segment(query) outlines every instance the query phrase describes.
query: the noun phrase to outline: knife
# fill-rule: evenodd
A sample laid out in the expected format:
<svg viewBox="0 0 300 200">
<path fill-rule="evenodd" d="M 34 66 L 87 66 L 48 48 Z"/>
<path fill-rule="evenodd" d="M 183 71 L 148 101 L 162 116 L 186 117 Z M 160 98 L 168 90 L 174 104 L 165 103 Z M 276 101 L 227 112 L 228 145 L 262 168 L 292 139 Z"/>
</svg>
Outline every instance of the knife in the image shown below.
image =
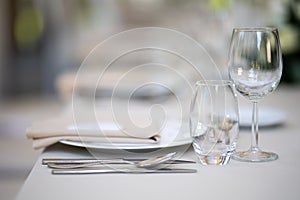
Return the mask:
<svg viewBox="0 0 300 200">
<path fill-rule="evenodd" d="M 59 174 L 63 175 L 64 174 L 77 174 L 75 175 L 84 174 L 129 174 L 133 174 L 158 173 L 196 173 L 197 171 L 196 169 L 178 168 L 170 168 L 150 169 L 137 168 L 125 169 L 100 169 L 83 168 L 79 169 L 56 169 L 52 170 L 52 174 L 56 174 L 55 175 Z"/>
<path fill-rule="evenodd" d="M 118 159 L 120 158 L 114 159 L 94 159 L 82 158 L 78 159 L 68 158 L 46 158 L 42 159 L 42 165 L 48 165 L 49 163 L 58 164 L 77 164 L 92 163 L 96 163 L 115 164 L 126 164 L 126 161 L 141 161 L 145 159 Z M 177 159 L 171 160 L 166 162 L 166 164 L 190 164 L 197 163 L 194 161 Z"/>
</svg>

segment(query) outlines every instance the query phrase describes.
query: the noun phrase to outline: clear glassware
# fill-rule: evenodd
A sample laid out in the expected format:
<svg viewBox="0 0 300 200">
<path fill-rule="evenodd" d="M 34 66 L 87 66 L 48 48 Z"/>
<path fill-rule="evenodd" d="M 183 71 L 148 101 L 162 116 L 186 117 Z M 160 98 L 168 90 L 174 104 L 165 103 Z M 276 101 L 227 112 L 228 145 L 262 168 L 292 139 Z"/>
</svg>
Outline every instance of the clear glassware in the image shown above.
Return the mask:
<svg viewBox="0 0 300 200">
<path fill-rule="evenodd" d="M 233 155 L 234 159 L 242 161 L 255 162 L 260 162 L 276 160 L 279 156 L 274 153 L 262 151 L 258 146 L 258 101 L 275 90 L 280 81 L 282 73 L 282 56 L 278 30 L 275 28 L 235 28 L 233 31 L 229 54 L 229 77 L 234 83 L 236 88 L 239 92 L 253 103 L 252 126 L 251 146 L 249 150 L 244 152 L 238 152 Z"/>
<path fill-rule="evenodd" d="M 230 159 L 230 157 L 235 150 L 238 136 L 238 108 L 236 96 L 231 81 L 219 80 L 213 81 L 197 81 L 195 91 L 191 104 L 190 117 L 190 132 L 193 142 L 193 147 L 202 165 L 226 165 Z"/>
</svg>

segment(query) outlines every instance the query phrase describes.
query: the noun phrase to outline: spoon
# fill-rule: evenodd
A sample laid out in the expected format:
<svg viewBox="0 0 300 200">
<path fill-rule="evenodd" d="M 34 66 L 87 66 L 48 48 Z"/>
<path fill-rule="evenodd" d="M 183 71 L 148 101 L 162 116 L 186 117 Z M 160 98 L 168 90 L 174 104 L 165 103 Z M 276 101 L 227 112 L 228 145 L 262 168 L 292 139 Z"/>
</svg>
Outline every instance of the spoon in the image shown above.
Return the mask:
<svg viewBox="0 0 300 200">
<path fill-rule="evenodd" d="M 113 159 L 113 163 L 118 164 L 130 164 L 136 167 L 141 168 L 152 168 L 164 163 L 165 163 L 175 157 L 176 153 L 177 152 L 173 152 L 165 155 L 152 158 L 136 162 L 122 159 Z M 107 164 L 112 162 L 112 160 L 108 160 L 104 161 L 98 161 L 90 163 L 76 164 L 64 164 L 48 163 L 48 167 L 56 169 L 72 169 L 88 167 L 100 165 Z"/>
</svg>

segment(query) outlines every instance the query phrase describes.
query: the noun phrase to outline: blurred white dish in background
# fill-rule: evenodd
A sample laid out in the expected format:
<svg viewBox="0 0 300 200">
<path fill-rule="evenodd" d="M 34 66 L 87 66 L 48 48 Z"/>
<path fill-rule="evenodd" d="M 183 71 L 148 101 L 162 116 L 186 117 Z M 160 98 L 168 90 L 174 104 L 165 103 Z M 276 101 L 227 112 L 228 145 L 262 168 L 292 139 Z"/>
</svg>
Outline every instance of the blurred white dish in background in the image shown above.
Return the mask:
<svg viewBox="0 0 300 200">
<path fill-rule="evenodd" d="M 101 70 L 98 70 L 86 72 L 81 72 L 80 77 L 76 77 L 76 72 L 72 72 L 61 74 L 56 81 L 56 85 L 59 93 L 65 100 L 70 100 L 71 96 L 75 89 L 77 95 L 85 96 L 86 95 L 98 97 L 110 97 L 113 95 L 116 97 L 126 97 L 153 98 L 153 97 L 169 95 L 173 93 L 177 94 L 188 89 L 191 89 L 189 84 L 192 84 L 192 78 L 193 74 L 186 73 L 184 74 L 179 71 L 173 70 L 166 67 L 153 65 L 148 67 L 148 66 L 137 68 L 133 70 L 125 69 L 127 70 L 108 70 L 101 74 Z"/>
<path fill-rule="evenodd" d="M 287 117 L 285 113 L 280 110 L 273 109 L 269 108 L 263 108 L 263 107 L 259 109 L 259 115 L 258 119 L 259 123 L 259 127 L 265 127 L 283 124 L 285 121 Z M 250 108 L 243 107 L 241 108 L 240 109 L 240 126 L 243 127 L 251 127 L 252 121 L 252 109 Z"/>
</svg>

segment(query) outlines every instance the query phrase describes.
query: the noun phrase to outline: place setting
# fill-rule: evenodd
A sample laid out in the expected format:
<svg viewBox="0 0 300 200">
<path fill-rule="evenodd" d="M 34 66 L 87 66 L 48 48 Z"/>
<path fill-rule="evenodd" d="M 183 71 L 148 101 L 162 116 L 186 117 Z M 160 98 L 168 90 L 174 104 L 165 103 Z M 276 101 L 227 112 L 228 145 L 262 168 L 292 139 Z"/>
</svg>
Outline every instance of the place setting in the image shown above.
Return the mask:
<svg viewBox="0 0 300 200">
<path fill-rule="evenodd" d="M 101 114 L 95 120 L 84 102 L 80 108 L 80 117 L 75 121 L 72 117 L 73 113 L 66 110 L 60 118 L 36 122 L 31 127 L 27 129 L 27 137 L 33 139 L 33 145 L 35 149 L 45 148 L 56 143 L 60 143 L 64 145 L 76 147 L 88 152 L 92 158 L 76 158 L 75 161 L 71 158 L 65 158 L 51 159 L 50 167 L 45 157 L 43 164 L 51 168 L 53 174 L 83 174 L 106 173 L 195 173 L 196 169 L 184 168 L 178 168 L 184 164 L 191 164 L 196 163 L 192 160 L 185 160 L 179 159 L 182 149 L 188 148 L 191 142 L 187 128 L 188 124 L 182 125 L 180 121 L 174 119 L 164 122 L 163 126 L 158 123 L 159 116 L 150 120 L 147 112 L 146 105 L 142 103 L 136 104 L 130 109 L 131 122 L 127 120 L 128 116 L 123 116 L 119 115 L 117 119 L 112 116 L 113 111 L 109 107 L 106 102 L 102 102 L 97 105 L 96 110 L 101 110 Z M 159 163 L 149 165 L 143 164 L 132 164 L 140 161 L 143 163 L 150 158 L 150 160 L 159 161 Z M 66 168 L 57 169 L 60 164 L 68 165 L 68 169 Z M 185 131 L 175 135 L 180 129 Z M 73 165 L 80 163 L 81 167 Z M 57 165 L 53 170 L 53 163 Z M 168 152 L 173 150 L 180 152 Z M 145 128 L 141 126 L 147 125 Z M 148 122 L 153 124 L 148 125 Z M 138 124 L 138 126 L 133 125 Z"/>
<path fill-rule="evenodd" d="M 229 80 L 222 79 L 210 80 L 199 80 L 195 83 L 188 107 L 183 108 L 188 111 L 182 113 L 181 107 L 172 101 L 168 102 L 172 97 L 164 98 L 164 102 L 158 106 L 154 103 L 157 107 L 153 106 L 154 101 L 145 103 L 147 91 L 143 93 L 143 101 L 137 101 L 130 104 L 120 98 L 97 101 L 81 100 L 72 105 L 60 116 L 54 119 L 35 122 L 26 131 L 28 138 L 33 140 L 33 148 L 38 149 L 46 148 L 59 142 L 64 145 L 86 149 L 94 157 L 86 158 L 42 158 L 42 165 L 50 169 L 53 175 L 66 174 L 112 174 L 117 173 L 134 174 L 157 173 L 197 173 L 199 166 L 223 166 L 228 165 L 231 159 L 252 163 L 273 161 L 279 158 L 276 153 L 261 150 L 258 145 L 258 125 L 267 126 L 283 123 L 285 119 L 283 115 L 274 115 L 273 121 L 268 120 L 272 114 L 270 110 L 259 114 L 258 102 L 275 90 L 280 81 L 282 70 L 281 50 L 277 28 L 236 28 L 233 30 L 228 59 L 228 70 Z M 240 137 L 239 129 L 243 127 L 251 127 L 252 133 L 250 150 L 241 152 L 235 151 Z M 238 92 L 253 104 L 252 117 L 244 111 L 239 110 L 237 94 Z M 189 150 L 191 144 L 194 151 L 194 159 L 185 159 L 184 153 Z M 107 158 L 100 157 L 103 152 L 116 152 L 111 157 Z M 165 110 L 159 106 L 166 104 Z"/>
</svg>

